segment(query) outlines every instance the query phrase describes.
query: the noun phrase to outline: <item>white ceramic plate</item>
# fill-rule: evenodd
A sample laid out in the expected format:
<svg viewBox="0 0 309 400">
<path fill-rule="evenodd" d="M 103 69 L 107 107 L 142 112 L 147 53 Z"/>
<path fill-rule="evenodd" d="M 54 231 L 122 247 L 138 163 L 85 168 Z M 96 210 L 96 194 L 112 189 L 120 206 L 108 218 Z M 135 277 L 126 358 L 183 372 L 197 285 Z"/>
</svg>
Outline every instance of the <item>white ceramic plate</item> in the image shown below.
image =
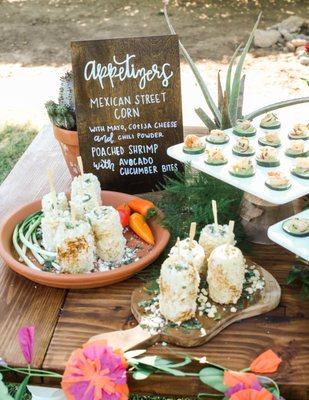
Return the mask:
<svg viewBox="0 0 309 400">
<path fill-rule="evenodd" d="M 283 230 L 282 225 L 286 220 L 292 218 L 290 217 L 277 223 L 269 227 L 268 232 L 268 237 L 274 242 L 287 249 L 297 255 L 308 261 L 309 261 L 309 237 L 295 237 L 287 233 Z M 309 209 L 301 212 L 295 215 L 294 217 L 303 218 L 309 218 Z"/>
</svg>

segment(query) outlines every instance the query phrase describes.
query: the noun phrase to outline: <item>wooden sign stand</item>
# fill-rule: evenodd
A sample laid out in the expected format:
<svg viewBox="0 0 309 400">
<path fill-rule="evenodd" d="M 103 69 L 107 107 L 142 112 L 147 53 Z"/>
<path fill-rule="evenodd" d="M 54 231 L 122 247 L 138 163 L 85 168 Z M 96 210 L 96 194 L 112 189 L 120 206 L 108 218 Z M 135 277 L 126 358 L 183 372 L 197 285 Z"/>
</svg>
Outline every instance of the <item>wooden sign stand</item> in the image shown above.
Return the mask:
<svg viewBox="0 0 309 400">
<path fill-rule="evenodd" d="M 99 178 L 103 189 L 122 191 L 129 193 L 139 193 L 155 190 L 165 175 L 170 175 L 182 168 L 181 164 L 169 157 L 166 153 L 168 147 L 183 140 L 179 53 L 178 37 L 173 35 L 149 37 L 72 42 L 72 61 L 76 102 L 77 124 L 79 137 L 80 151 L 84 164 L 85 172 L 95 173 Z"/>
</svg>

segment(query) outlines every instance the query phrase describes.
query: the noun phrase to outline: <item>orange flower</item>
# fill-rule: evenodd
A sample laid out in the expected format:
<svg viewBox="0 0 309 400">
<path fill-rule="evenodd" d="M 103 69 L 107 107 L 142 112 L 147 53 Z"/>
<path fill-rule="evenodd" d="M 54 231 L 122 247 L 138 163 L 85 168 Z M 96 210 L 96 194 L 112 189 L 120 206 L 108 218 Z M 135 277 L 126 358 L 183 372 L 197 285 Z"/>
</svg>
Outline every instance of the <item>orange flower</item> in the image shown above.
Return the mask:
<svg viewBox="0 0 309 400">
<path fill-rule="evenodd" d="M 272 394 L 269 392 L 264 388 L 263 389 L 259 391 L 252 389 L 245 389 L 233 394 L 230 398 L 230 400 L 272 400 L 273 398 Z"/>
<path fill-rule="evenodd" d="M 269 349 L 261 354 L 251 363 L 250 368 L 251 371 L 257 373 L 271 373 L 276 372 L 282 360 L 281 358 L 276 355 L 273 351 Z"/>
<path fill-rule="evenodd" d="M 229 370 L 224 372 L 224 385 L 228 387 L 232 387 L 235 386 L 240 383 L 243 383 L 245 388 L 250 388 L 253 383 L 257 381 L 257 378 L 255 374 L 242 372 L 233 371 Z"/>
</svg>

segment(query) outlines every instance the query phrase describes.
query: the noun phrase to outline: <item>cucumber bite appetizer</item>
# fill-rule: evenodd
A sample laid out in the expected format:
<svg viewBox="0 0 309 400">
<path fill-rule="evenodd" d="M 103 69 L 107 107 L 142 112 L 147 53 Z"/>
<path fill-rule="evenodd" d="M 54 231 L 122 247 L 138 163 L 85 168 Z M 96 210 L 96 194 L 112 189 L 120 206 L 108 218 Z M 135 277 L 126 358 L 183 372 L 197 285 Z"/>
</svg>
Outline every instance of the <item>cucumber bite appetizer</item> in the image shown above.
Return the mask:
<svg viewBox="0 0 309 400">
<path fill-rule="evenodd" d="M 295 176 L 305 179 L 309 179 L 309 157 L 301 157 L 296 159 L 296 165 L 291 169 L 291 173 Z"/>
<path fill-rule="evenodd" d="M 203 153 L 205 149 L 205 145 L 200 137 L 197 136 L 192 134 L 193 135 L 188 135 L 185 139 L 184 143 L 183 150 L 184 153 L 194 155 Z"/>
<path fill-rule="evenodd" d="M 227 143 L 229 141 L 229 137 L 224 131 L 216 129 L 212 130 L 211 130 L 209 135 L 207 136 L 206 137 L 207 142 L 220 145 Z"/>
<path fill-rule="evenodd" d="M 206 149 L 205 154 L 206 154 L 205 163 L 209 165 L 218 166 L 223 165 L 227 163 L 227 160 L 222 152 L 220 148 L 208 148 L 210 149 Z"/>
<path fill-rule="evenodd" d="M 281 141 L 278 132 L 274 131 L 270 131 L 268 132 L 266 131 L 264 135 L 260 139 L 259 137 L 258 143 L 262 146 L 268 146 L 272 147 L 277 148 L 281 146 Z"/>
<path fill-rule="evenodd" d="M 277 150 L 274 148 L 269 146 L 265 146 L 260 148 L 256 157 L 257 164 L 260 166 L 267 167 L 276 167 L 280 165 L 280 161 L 278 157 Z"/>
<path fill-rule="evenodd" d="M 309 236 L 309 219 L 303 218 L 299 218 L 295 217 L 287 220 L 283 222 L 282 227 L 285 232 L 293 236 L 298 237 L 305 237 Z"/>
<path fill-rule="evenodd" d="M 266 177 L 265 185 L 272 190 L 281 191 L 289 189 L 291 186 L 291 184 L 289 180 L 282 172 L 278 171 L 269 171 L 267 174 L 267 179 Z"/>
<path fill-rule="evenodd" d="M 256 128 L 253 126 L 251 121 L 249 120 L 240 120 L 242 119 L 238 120 L 237 119 L 235 127 L 233 128 L 233 132 L 235 135 L 247 137 L 251 137 L 255 135 L 256 133 Z"/>
<path fill-rule="evenodd" d="M 295 124 L 293 128 L 289 133 L 288 135 L 290 139 L 294 139 L 297 140 L 301 139 L 304 140 L 308 140 L 309 138 L 309 129 L 308 125 L 300 123 L 296 124 Z"/>
<path fill-rule="evenodd" d="M 246 137 L 241 137 L 238 139 L 237 140 L 232 149 L 232 153 L 235 155 L 247 157 L 249 156 L 253 156 L 255 153 L 255 151 L 253 147 L 251 146 L 250 145 L 249 139 Z"/>
<path fill-rule="evenodd" d="M 262 119 L 260 123 L 260 127 L 267 130 L 278 129 L 280 128 L 281 124 L 276 114 L 274 113 L 267 113 Z"/>
<path fill-rule="evenodd" d="M 289 144 L 285 152 L 285 155 L 295 158 L 298 157 L 305 157 L 307 156 L 309 152 L 305 150 L 305 142 L 302 140 L 290 140 Z"/>
<path fill-rule="evenodd" d="M 245 178 L 252 177 L 255 173 L 254 167 L 252 162 L 250 159 L 246 158 L 245 159 L 241 159 L 233 164 L 232 165 L 229 171 L 231 175 L 241 178 Z"/>
</svg>

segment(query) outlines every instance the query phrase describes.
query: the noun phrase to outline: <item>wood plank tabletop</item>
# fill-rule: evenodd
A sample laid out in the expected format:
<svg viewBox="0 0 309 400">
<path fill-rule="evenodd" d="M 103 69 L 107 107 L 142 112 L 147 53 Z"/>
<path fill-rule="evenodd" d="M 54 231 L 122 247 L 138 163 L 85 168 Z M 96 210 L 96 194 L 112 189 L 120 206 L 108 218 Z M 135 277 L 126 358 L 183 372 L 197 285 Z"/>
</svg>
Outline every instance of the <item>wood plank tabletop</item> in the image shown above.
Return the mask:
<svg viewBox="0 0 309 400">
<path fill-rule="evenodd" d="M 32 324 L 36 326 L 36 353 L 33 366 L 62 371 L 71 351 L 80 346 L 92 335 L 105 332 L 133 327 L 136 322 L 130 310 L 130 299 L 132 290 L 143 284 L 136 276 L 125 282 L 97 289 L 64 291 L 35 284 L 10 271 L 2 262 L 0 266 L 0 356 L 13 365 L 25 365 L 16 340 L 17 331 L 22 325 Z M 282 286 L 282 299 L 278 308 L 267 314 L 256 317 L 231 325 L 204 346 L 190 349 L 167 348 L 158 343 L 149 349 L 150 354 L 169 355 L 171 351 L 183 350 L 198 357 L 206 355 L 210 361 L 221 363 L 231 368 L 238 369 L 247 367 L 252 359 L 265 349 L 271 348 L 282 356 L 283 362 L 275 378 L 281 386 L 283 395 L 288 399 L 309 399 L 309 370 L 308 366 L 309 352 L 308 325 L 309 303 L 299 297 L 299 288 L 286 285 L 286 279 L 294 259 L 292 254 L 276 245 L 271 246 L 253 245 L 250 254 L 250 258 L 271 272 Z M 55 173 L 57 189 L 63 191 L 69 188 L 70 178 L 58 145 L 52 135 L 51 129 L 47 127 L 41 131 L 0 187 L 0 223 L 16 207 L 40 197 L 49 190 L 46 174 L 47 167 L 51 167 Z M 144 381 L 130 381 L 130 388 L 133 393 L 192 396 L 207 389 L 195 378 L 177 378 L 169 376 L 156 375 Z"/>
</svg>

